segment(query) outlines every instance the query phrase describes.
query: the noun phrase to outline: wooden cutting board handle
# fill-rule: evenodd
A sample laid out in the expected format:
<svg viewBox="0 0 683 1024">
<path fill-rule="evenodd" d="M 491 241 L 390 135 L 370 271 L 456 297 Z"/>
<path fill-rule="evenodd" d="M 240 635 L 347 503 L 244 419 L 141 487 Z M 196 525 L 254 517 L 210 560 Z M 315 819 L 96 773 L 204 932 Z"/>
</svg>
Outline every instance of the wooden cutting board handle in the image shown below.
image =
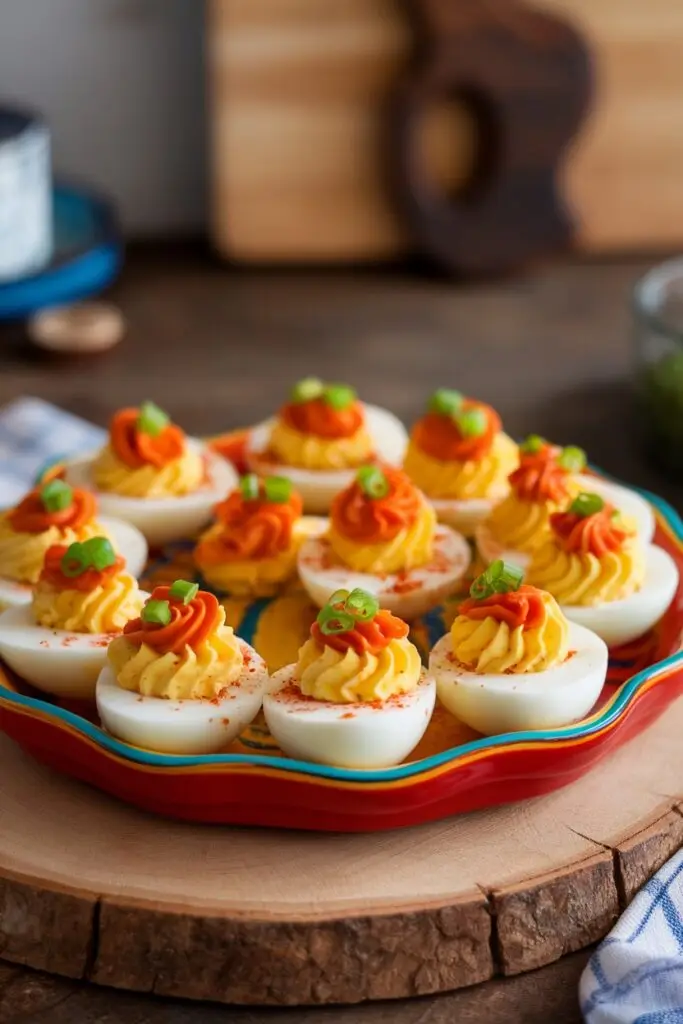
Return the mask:
<svg viewBox="0 0 683 1024">
<path fill-rule="evenodd" d="M 567 246 L 571 241 L 573 224 L 558 190 L 557 173 L 564 151 L 578 129 L 588 109 L 592 88 L 591 60 L 587 46 L 577 32 L 561 19 L 512 0 L 406 0 L 416 33 L 414 61 L 398 91 L 392 122 L 392 170 L 401 209 L 423 250 L 450 271 L 461 274 L 481 274 L 509 270 L 540 255 Z M 465 103 L 476 124 L 476 150 L 471 180 L 456 196 L 449 196 L 432 178 L 420 145 L 420 130 L 429 107 L 452 97 Z"/>
</svg>

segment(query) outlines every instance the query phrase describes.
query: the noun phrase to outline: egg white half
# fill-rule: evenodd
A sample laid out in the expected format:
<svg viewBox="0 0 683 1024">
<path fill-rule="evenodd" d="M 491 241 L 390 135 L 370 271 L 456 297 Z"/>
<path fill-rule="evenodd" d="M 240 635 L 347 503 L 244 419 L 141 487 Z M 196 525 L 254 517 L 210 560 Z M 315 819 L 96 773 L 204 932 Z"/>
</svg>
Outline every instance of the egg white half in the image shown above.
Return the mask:
<svg viewBox="0 0 683 1024">
<path fill-rule="evenodd" d="M 651 542 L 655 532 L 655 517 L 652 507 L 648 501 L 631 489 L 609 481 L 601 477 L 588 474 L 582 474 L 575 477 L 583 491 L 598 494 L 607 502 L 635 521 L 639 535 L 643 543 L 647 544 Z"/>
<path fill-rule="evenodd" d="M 239 678 L 227 687 L 224 696 L 217 700 L 199 699 L 175 700 L 141 695 L 119 687 L 112 669 L 107 663 L 97 679 L 96 698 L 98 711 L 103 727 L 114 736 L 132 745 L 161 753 L 184 754 L 204 754 L 217 753 L 225 749 L 257 715 L 270 681 L 265 662 L 248 644 L 240 641 L 245 659 L 245 665 Z"/>
<path fill-rule="evenodd" d="M 479 675 L 464 668 L 453 659 L 451 635 L 447 634 L 433 648 L 429 662 L 429 671 L 435 677 L 439 700 L 454 716 L 482 734 L 489 735 L 528 730 L 554 728 L 569 724 L 587 715 L 599 697 L 605 681 L 608 663 L 607 645 L 597 635 L 582 626 L 571 623 L 569 629 L 570 657 L 560 665 L 539 673 Z"/>
<path fill-rule="evenodd" d="M 265 719 L 272 736 L 284 753 L 294 758 L 340 767 L 372 769 L 393 766 L 404 760 L 420 741 L 429 723 L 435 705 L 436 687 L 433 679 L 423 668 L 418 686 L 411 692 L 391 697 L 380 705 L 360 703 L 349 704 L 318 701 L 292 695 L 287 688 L 295 679 L 296 665 L 288 665 L 272 677 L 272 690 L 263 697 Z"/>
<path fill-rule="evenodd" d="M 86 634 L 46 628 L 36 625 L 29 605 L 23 605 L 6 610 L 0 616 L 0 657 L 23 679 L 42 691 L 64 698 L 81 699 L 94 699 L 97 678 L 106 660 L 106 649 L 116 634 Z"/>
<path fill-rule="evenodd" d="M 480 523 L 488 517 L 496 504 L 502 499 L 485 499 L 481 498 L 464 500 L 427 498 L 435 510 L 439 521 L 454 528 L 467 537 L 473 537 Z"/>
<path fill-rule="evenodd" d="M 640 637 L 651 629 L 665 613 L 674 598 L 679 580 L 679 573 L 675 562 L 666 551 L 655 545 L 648 545 L 646 549 L 646 570 L 644 582 L 640 590 L 625 599 L 592 606 L 561 605 L 562 611 L 568 619 L 595 632 L 611 647 L 619 646 Z"/>
<path fill-rule="evenodd" d="M 327 470 L 313 470 L 271 462 L 262 457 L 267 450 L 271 431 L 276 419 L 272 418 L 253 428 L 250 433 L 246 453 L 246 460 L 252 470 L 262 475 L 280 475 L 288 478 L 302 498 L 306 513 L 328 513 L 332 501 L 337 494 L 351 484 L 355 477 L 357 469 Z M 367 426 L 374 445 L 375 457 L 378 461 L 397 466 L 402 465 L 408 441 L 406 429 L 398 418 L 389 411 L 373 405 L 363 404 Z"/>
<path fill-rule="evenodd" d="M 322 607 L 336 590 L 362 588 L 376 597 L 382 607 L 405 619 L 415 618 L 441 602 L 458 589 L 471 562 L 471 550 L 465 538 L 444 525 L 438 524 L 435 531 L 433 560 L 425 565 L 399 574 L 376 575 L 354 571 L 336 562 L 329 541 L 325 538 L 311 538 L 302 545 L 298 560 L 298 570 L 301 581 L 314 603 Z"/>
<path fill-rule="evenodd" d="M 232 465 L 199 441 L 189 439 L 188 444 L 205 457 L 208 481 L 200 490 L 184 496 L 163 498 L 134 498 L 97 490 L 94 484 L 92 468 L 98 453 L 93 453 L 72 461 L 67 465 L 65 474 L 67 481 L 73 485 L 90 490 L 96 495 L 99 508 L 103 514 L 119 518 L 137 527 L 143 534 L 151 546 L 158 546 L 196 535 L 210 520 L 213 506 L 237 486 L 238 478 Z"/>
</svg>

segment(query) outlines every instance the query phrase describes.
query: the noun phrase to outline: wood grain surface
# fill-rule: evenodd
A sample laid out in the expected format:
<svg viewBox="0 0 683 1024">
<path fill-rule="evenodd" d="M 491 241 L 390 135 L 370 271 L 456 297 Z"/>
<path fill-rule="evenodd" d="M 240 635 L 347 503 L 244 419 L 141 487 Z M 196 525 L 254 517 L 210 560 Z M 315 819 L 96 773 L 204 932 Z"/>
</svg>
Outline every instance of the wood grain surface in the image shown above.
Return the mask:
<svg viewBox="0 0 683 1024">
<path fill-rule="evenodd" d="M 59 358 L 31 350 L 20 327 L 0 328 L 0 403 L 23 394 L 40 395 L 102 423 L 119 404 L 154 397 L 195 433 L 215 432 L 267 415 L 291 380 L 310 372 L 353 381 L 369 397 L 394 409 L 408 421 L 419 413 L 426 393 L 447 380 L 497 404 L 512 434 L 537 431 L 565 443 L 580 443 L 607 470 L 664 494 L 681 506 L 681 487 L 658 476 L 639 453 L 628 403 L 632 359 L 629 290 L 646 265 L 641 262 L 567 264 L 543 269 L 524 279 L 463 290 L 415 277 L 386 274 L 227 274 L 198 248 L 166 246 L 132 254 L 114 299 L 120 302 L 131 328 L 120 347 L 99 358 Z M 538 961 L 539 942 L 548 960 L 595 938 L 647 877 L 683 840 L 674 748 L 655 786 L 648 786 L 642 775 L 666 721 L 626 749 L 578 785 L 607 786 L 607 774 L 618 769 L 629 780 L 603 808 L 584 798 L 560 827 L 552 801 L 569 800 L 576 787 L 519 808 L 513 839 L 521 853 L 516 872 L 497 858 L 484 863 L 499 871 L 485 896 L 502 928 L 504 955 L 495 943 L 492 958 L 499 970 L 526 970 Z M 0 1021 L 31 1015 L 35 1021 L 197 1021 L 337 1023 L 475 1021 L 577 1021 L 576 983 L 585 954 L 575 952 L 547 967 L 445 996 L 338 1009 L 261 1011 L 191 1006 L 48 978 L 9 966 L 0 975 Z M 147 860 L 135 828 L 124 828 L 118 816 L 135 813 L 77 786 L 102 832 L 103 814 L 113 813 L 120 826 L 109 852 L 103 833 L 91 851 L 73 850 L 65 873 L 49 856 L 51 837 L 65 808 L 54 796 L 56 783 L 31 764 L 22 803 L 30 806 L 38 796 L 44 817 L 38 849 L 50 871 L 51 911 L 45 910 L 21 849 L 14 845 L 0 902 L 4 919 L 52 923 L 59 941 L 44 942 L 28 929 L 8 954 L 63 971 L 68 960 L 77 976 L 101 971 L 100 980 L 114 981 L 127 964 L 114 941 L 101 952 L 89 939 L 95 914 L 92 897 L 74 889 L 74 878 L 110 890 L 122 886 L 114 856 Z M 562 873 L 545 887 L 556 908 L 570 905 L 577 914 L 560 942 L 547 926 L 536 941 L 519 927 L 527 912 L 547 921 L 551 913 L 532 887 L 526 908 L 519 894 L 520 874 L 549 875 L 558 861 L 558 843 L 578 880 L 599 884 L 600 900 L 592 917 L 580 886 L 563 890 Z M 437 858 L 451 873 L 428 885 L 435 905 L 477 888 L 481 877 L 453 839 L 449 849 L 442 839 Z M 155 935 L 154 960 L 165 993 L 179 983 L 171 950 Z M 231 883 L 212 873 L 223 900 L 229 899 L 247 832 L 232 831 Z M 417 861 L 433 848 L 432 830 L 455 828 L 446 823 L 409 832 Z M 158 894 L 144 887 L 126 894 L 127 904 L 156 903 Z M 529 816 L 536 803 L 544 806 L 542 837 Z M 0 835 L 13 813 L 0 797 Z M 295 837 L 278 835 L 283 863 Z M 337 914 L 354 890 L 336 889 Z M 273 877 L 263 871 L 264 895 L 274 896 Z M 514 809 L 502 810 L 502 835 Z M 380 889 L 370 895 L 381 903 L 388 895 Z M 221 832 L 210 829 L 209 851 Z M 493 852 L 498 829 L 487 838 Z M 115 910 L 102 900 L 100 914 Z M 58 922 L 70 921 L 68 936 Z M 96 875 L 109 863 L 109 876 Z"/>
<path fill-rule="evenodd" d="M 409 59 L 411 40 L 404 5 L 397 0 L 210 0 L 209 45 L 213 151 L 212 231 L 219 250 L 239 260 L 298 261 L 383 258 L 405 251 L 412 245 L 406 224 L 392 204 L 386 176 L 386 112 L 389 99 Z M 683 154 L 683 10 L 676 0 L 537 0 L 534 7 L 572 20 L 591 46 L 596 62 L 596 96 L 593 113 L 569 155 L 563 178 L 567 200 L 579 223 L 578 243 L 589 252 L 678 245 L 683 237 L 683 194 L 679 186 Z M 445 179 L 456 190 L 466 182 L 477 152 L 476 123 L 461 102 L 453 115 L 429 117 L 431 128 L 425 132 L 425 157 L 437 180 Z"/>
</svg>

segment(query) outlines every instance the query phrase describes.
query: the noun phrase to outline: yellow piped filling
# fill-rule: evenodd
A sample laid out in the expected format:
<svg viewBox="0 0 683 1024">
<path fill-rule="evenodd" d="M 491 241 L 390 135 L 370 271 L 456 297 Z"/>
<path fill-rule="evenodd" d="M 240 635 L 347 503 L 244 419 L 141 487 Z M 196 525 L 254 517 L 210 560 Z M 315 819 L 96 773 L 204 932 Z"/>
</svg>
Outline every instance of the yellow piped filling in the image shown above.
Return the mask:
<svg viewBox="0 0 683 1024">
<path fill-rule="evenodd" d="M 128 466 L 117 457 L 111 446 L 107 445 L 98 456 L 93 467 L 93 474 L 95 485 L 99 490 L 127 497 L 144 498 L 156 498 L 177 497 L 192 493 L 200 489 L 204 482 L 205 470 L 203 459 L 199 452 L 187 448 L 183 455 L 162 467 L 157 467 L 148 464 L 135 468 Z"/>
<path fill-rule="evenodd" d="M 521 625 L 512 629 L 508 624 L 490 616 L 482 620 L 471 619 L 464 615 L 457 616 L 451 628 L 452 651 L 456 660 L 468 670 L 481 675 L 507 673 L 517 674 L 542 672 L 560 664 L 567 658 L 569 651 L 569 624 L 553 596 L 546 594 L 543 601 L 545 612 L 544 621 L 537 627 L 526 629 Z"/>
<path fill-rule="evenodd" d="M 645 554 L 641 545 L 635 539 L 616 552 L 608 552 L 599 558 L 590 552 L 567 552 L 550 537 L 538 550 L 532 558 L 527 577 L 528 583 L 548 591 L 563 605 L 591 606 L 625 599 L 639 590 L 644 581 L 646 569 Z"/>
<path fill-rule="evenodd" d="M 37 624 L 46 628 L 65 630 L 77 633 L 93 634 L 119 632 L 129 620 L 140 615 L 144 600 L 135 579 L 126 573 L 121 573 L 90 592 L 69 589 L 59 591 L 46 582 L 38 583 L 32 600 L 32 611 Z"/>
<path fill-rule="evenodd" d="M 186 645 L 182 654 L 169 653 L 160 654 L 147 645 L 135 646 L 124 635 L 113 640 L 106 652 L 119 686 L 145 696 L 175 700 L 220 698 L 223 690 L 240 677 L 243 667 L 243 655 L 238 641 L 231 627 L 225 625 L 225 610 L 221 609 L 220 623 L 214 633 L 196 650 Z"/>
<path fill-rule="evenodd" d="M 416 521 L 409 527 L 400 531 L 391 541 L 375 544 L 360 544 L 345 537 L 331 524 L 328 535 L 329 542 L 334 554 L 342 563 L 355 571 L 381 575 L 411 570 L 429 563 L 433 556 L 436 515 L 432 507 L 424 503 Z"/>
<path fill-rule="evenodd" d="M 407 638 L 392 641 L 377 654 L 365 652 L 361 655 L 351 648 L 341 652 L 327 646 L 321 649 L 314 639 L 309 639 L 300 650 L 296 671 L 297 682 L 302 693 L 317 700 L 338 703 L 370 702 L 376 700 L 384 701 L 392 696 L 415 689 L 420 680 L 421 664 L 419 653 L 415 647 Z"/>
<path fill-rule="evenodd" d="M 482 460 L 470 460 L 465 462 L 443 461 L 436 459 L 422 451 L 411 438 L 405 457 L 404 469 L 418 487 L 431 498 L 439 500 L 450 499 L 457 500 L 484 499 L 497 500 L 504 497 L 509 491 L 508 476 L 517 468 L 519 460 L 518 448 L 514 441 L 504 433 L 498 433 L 489 452 Z"/>
<path fill-rule="evenodd" d="M 364 426 L 348 437 L 329 439 L 299 432 L 278 418 L 272 428 L 269 441 L 269 451 L 280 462 L 289 466 L 317 470 L 332 470 L 354 468 L 366 463 L 373 458 L 373 443 L 369 433 Z"/>
</svg>

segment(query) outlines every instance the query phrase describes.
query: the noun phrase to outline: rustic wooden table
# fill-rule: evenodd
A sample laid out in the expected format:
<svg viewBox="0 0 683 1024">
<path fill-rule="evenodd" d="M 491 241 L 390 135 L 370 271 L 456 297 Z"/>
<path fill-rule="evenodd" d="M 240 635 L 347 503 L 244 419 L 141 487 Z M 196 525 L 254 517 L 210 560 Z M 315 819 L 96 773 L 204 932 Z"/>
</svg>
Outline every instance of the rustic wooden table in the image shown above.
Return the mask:
<svg viewBox="0 0 683 1024">
<path fill-rule="evenodd" d="M 628 395 L 632 362 L 631 285 L 647 265 L 644 261 L 564 263 L 515 280 L 464 288 L 401 273 L 225 271 L 197 247 L 177 246 L 133 251 L 115 295 L 131 326 L 125 342 L 106 356 L 76 359 L 48 356 L 30 348 L 20 327 L 0 328 L 0 405 L 20 395 L 38 395 L 103 424 L 118 406 L 153 397 L 192 433 L 212 433 L 251 422 L 270 413 L 290 381 L 311 373 L 352 382 L 370 399 L 392 408 L 408 422 L 417 415 L 428 393 L 443 382 L 481 396 L 498 408 L 511 434 L 534 432 L 588 448 L 593 461 L 618 476 L 657 491 L 681 507 L 683 488 L 661 478 L 638 451 Z M 584 951 L 529 975 L 490 982 L 484 987 L 409 1003 L 379 1004 L 351 1008 L 262 1011 L 175 1003 L 96 988 L 31 972 L 13 965 L 0 965 L 0 1021 L 69 1022 L 204 1024 L 227 1020 L 236 1024 L 407 1024 L 448 1022 L 571 1022 L 578 1020 L 576 984 L 587 955 Z"/>
</svg>

